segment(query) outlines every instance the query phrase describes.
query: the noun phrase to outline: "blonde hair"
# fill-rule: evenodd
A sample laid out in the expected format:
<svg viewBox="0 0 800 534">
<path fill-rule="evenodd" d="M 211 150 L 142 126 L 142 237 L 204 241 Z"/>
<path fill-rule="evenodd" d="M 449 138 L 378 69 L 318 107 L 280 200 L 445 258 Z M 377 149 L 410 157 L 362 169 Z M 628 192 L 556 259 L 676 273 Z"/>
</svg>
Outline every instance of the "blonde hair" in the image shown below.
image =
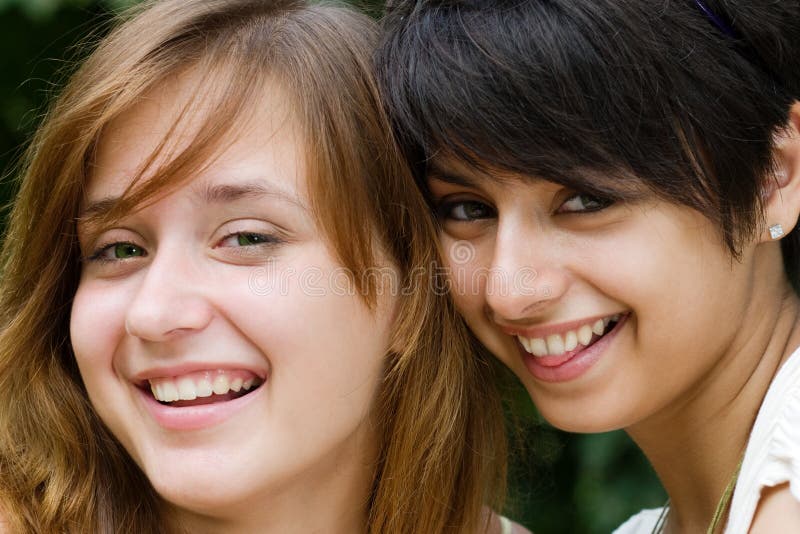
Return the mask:
<svg viewBox="0 0 800 534">
<path fill-rule="evenodd" d="M 208 83 L 198 87 L 198 97 L 214 103 L 190 148 L 174 155 L 147 180 L 134 180 L 134 186 L 107 217 L 115 217 L 141 205 L 208 162 L 258 100 L 266 80 L 277 81 L 291 100 L 308 148 L 309 187 L 313 210 L 332 247 L 371 306 L 375 301 L 374 279 L 362 275 L 375 264 L 377 251 L 387 255 L 400 271 L 402 292 L 392 347 L 374 409 L 379 435 L 379 451 L 369 505 L 368 532 L 398 533 L 474 532 L 486 524 L 482 506 L 500 499 L 505 481 L 502 419 L 488 361 L 473 350 L 471 339 L 448 298 L 436 289 L 431 271 L 438 263 L 435 234 L 424 203 L 395 147 L 371 72 L 371 54 L 377 38 L 376 25 L 365 16 L 338 5 L 309 5 L 301 1 L 169 0 L 139 6 L 91 54 L 56 99 L 29 147 L 2 251 L 2 278 L 0 282 L 0 501 L 13 532 L 169 532 L 166 508 L 141 472 L 95 414 L 89 402 L 69 344 L 69 313 L 80 270 L 75 224 L 97 141 L 104 127 L 165 78 L 192 66 Z"/>
</svg>

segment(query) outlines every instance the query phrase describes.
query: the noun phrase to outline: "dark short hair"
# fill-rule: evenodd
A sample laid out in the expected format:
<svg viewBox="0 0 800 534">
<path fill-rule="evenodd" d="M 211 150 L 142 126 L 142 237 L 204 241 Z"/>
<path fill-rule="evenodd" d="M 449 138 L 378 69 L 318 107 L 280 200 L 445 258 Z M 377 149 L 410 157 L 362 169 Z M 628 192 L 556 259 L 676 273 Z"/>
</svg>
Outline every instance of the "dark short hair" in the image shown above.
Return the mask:
<svg viewBox="0 0 800 534">
<path fill-rule="evenodd" d="M 693 1 L 617 0 L 422 0 L 390 2 L 384 20 L 384 39 L 375 57 L 385 102 L 419 185 L 425 190 L 426 163 L 438 150 L 471 164 L 544 179 L 614 199 L 627 199 L 644 188 L 664 200 L 695 208 L 717 224 L 726 245 L 737 258 L 743 242 L 757 231 L 763 221 L 761 186 L 771 175 L 773 138 L 786 125 L 791 104 L 800 97 L 800 1 L 773 2 L 706 0 L 702 3 L 735 32 L 731 37 Z M 782 242 L 787 271 L 794 284 L 800 279 L 800 232 L 794 231 Z"/>
</svg>

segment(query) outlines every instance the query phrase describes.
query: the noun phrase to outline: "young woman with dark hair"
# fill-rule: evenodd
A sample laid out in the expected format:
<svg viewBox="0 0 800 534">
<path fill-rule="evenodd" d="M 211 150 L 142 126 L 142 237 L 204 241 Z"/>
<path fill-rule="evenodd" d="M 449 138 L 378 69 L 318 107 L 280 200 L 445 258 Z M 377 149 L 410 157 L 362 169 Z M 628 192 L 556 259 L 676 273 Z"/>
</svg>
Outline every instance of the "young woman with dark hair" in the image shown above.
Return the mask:
<svg viewBox="0 0 800 534">
<path fill-rule="evenodd" d="M 624 428 L 649 457 L 669 495 L 668 506 L 633 517 L 618 532 L 800 532 L 800 232 L 796 230 L 800 203 L 800 9 L 798 1 L 687 0 L 674 2 L 598 0 L 448 1 L 391 2 L 386 13 L 384 42 L 376 59 L 385 101 L 408 159 L 435 215 L 445 250 L 470 251 L 450 260 L 458 307 L 478 338 L 520 378 L 544 417 L 557 427 L 575 432 L 600 432 Z"/>
</svg>

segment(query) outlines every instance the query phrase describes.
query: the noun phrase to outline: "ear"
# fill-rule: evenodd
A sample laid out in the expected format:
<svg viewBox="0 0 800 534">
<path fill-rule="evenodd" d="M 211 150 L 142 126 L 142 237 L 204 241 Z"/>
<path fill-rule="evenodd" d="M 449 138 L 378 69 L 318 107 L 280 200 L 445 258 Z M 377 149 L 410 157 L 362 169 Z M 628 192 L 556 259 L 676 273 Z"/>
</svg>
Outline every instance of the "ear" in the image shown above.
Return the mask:
<svg viewBox="0 0 800 534">
<path fill-rule="evenodd" d="M 764 231 L 760 241 L 766 241 L 780 238 L 780 236 L 775 237 L 776 225 L 780 225 L 783 236 L 795 229 L 800 213 L 800 102 L 795 102 L 789 112 L 789 118 L 786 128 L 780 135 L 776 136 L 774 149 L 775 171 L 773 176 L 768 177 L 763 190 L 765 214 L 765 220 L 769 229 Z M 774 228 L 772 236 L 770 230 Z"/>
</svg>

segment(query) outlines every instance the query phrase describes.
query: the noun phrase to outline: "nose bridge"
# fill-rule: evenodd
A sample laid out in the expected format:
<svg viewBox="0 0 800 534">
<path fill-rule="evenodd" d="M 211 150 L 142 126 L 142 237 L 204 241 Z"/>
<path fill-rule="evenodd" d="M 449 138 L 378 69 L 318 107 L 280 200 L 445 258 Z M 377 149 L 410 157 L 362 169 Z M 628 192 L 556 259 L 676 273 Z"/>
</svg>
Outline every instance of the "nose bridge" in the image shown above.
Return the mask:
<svg viewBox="0 0 800 534">
<path fill-rule="evenodd" d="M 491 267 L 492 275 L 486 288 L 486 301 L 494 312 L 507 319 L 520 319 L 557 299 L 567 290 L 568 276 L 559 255 L 559 248 L 550 232 L 535 222 L 527 221 L 523 224 L 505 224 L 501 221 L 496 234 Z"/>
<path fill-rule="evenodd" d="M 175 333 L 201 329 L 205 327 L 211 319 L 211 306 L 203 292 L 205 287 L 196 266 L 188 254 L 178 249 L 163 248 L 155 254 L 149 264 L 142 273 L 141 281 L 130 303 L 126 316 L 126 329 L 129 334 L 144 339 L 154 341 L 162 340 Z"/>
</svg>

